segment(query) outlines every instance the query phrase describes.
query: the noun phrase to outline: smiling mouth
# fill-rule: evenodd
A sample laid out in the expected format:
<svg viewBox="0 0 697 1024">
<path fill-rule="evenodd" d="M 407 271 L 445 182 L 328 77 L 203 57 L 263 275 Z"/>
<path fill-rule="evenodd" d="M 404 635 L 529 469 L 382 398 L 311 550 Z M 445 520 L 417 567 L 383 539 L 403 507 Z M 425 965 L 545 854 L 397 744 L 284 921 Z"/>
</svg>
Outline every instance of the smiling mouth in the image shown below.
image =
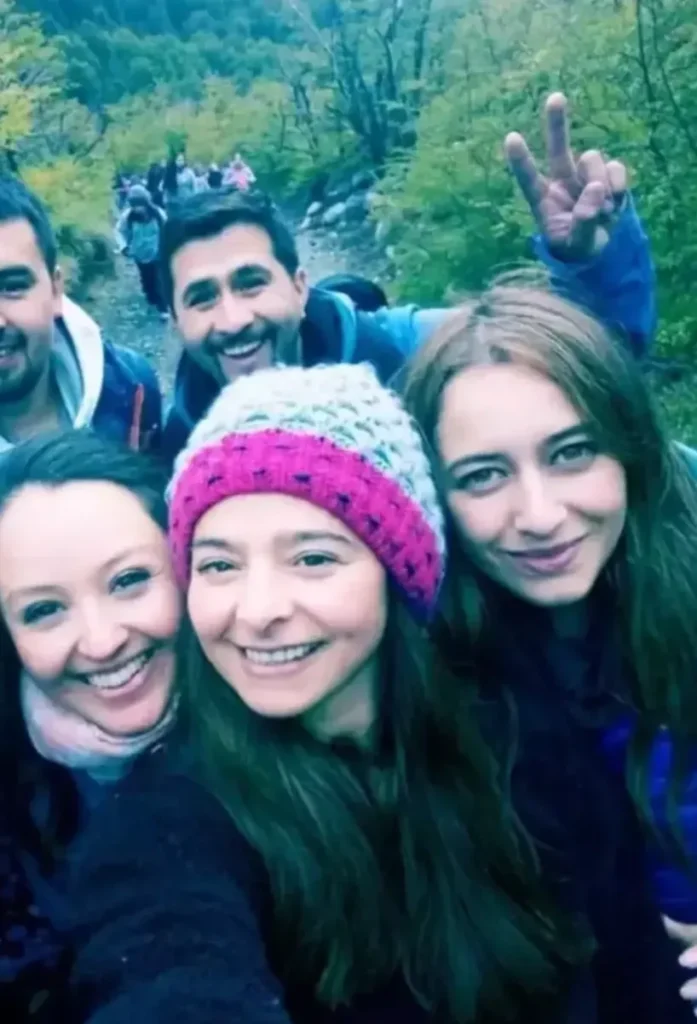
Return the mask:
<svg viewBox="0 0 697 1024">
<path fill-rule="evenodd" d="M 218 354 L 230 359 L 242 360 L 246 359 L 255 354 L 266 344 L 269 339 L 263 338 L 243 344 L 232 344 L 218 350 Z"/>
<path fill-rule="evenodd" d="M 577 547 L 585 538 L 582 537 L 566 543 L 544 548 L 537 548 L 519 551 L 507 551 L 506 553 L 512 557 L 524 560 L 538 561 L 553 560 L 561 557 Z"/>
<path fill-rule="evenodd" d="M 112 668 L 90 673 L 83 673 L 76 676 L 77 680 L 97 689 L 112 691 L 118 690 L 130 684 L 152 659 L 156 652 L 154 647 Z"/>
<path fill-rule="evenodd" d="M 302 661 L 311 656 L 326 645 L 326 641 L 321 640 L 303 644 L 271 648 L 238 647 L 245 658 L 253 664 L 262 666 L 285 665 Z"/>
</svg>

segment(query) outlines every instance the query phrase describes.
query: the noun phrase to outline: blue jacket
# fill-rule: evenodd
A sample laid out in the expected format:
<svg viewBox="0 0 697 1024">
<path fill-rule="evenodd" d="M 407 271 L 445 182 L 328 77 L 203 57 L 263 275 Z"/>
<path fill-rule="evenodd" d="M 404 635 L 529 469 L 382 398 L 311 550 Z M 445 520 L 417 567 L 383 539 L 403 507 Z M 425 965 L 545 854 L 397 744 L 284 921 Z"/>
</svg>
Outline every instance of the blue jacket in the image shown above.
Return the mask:
<svg viewBox="0 0 697 1024">
<path fill-rule="evenodd" d="M 162 429 L 162 400 L 156 375 L 145 359 L 134 351 L 112 345 L 104 341 L 96 324 L 84 310 L 65 297 L 62 317 L 56 324 L 52 354 L 52 370 L 67 418 L 75 428 L 90 427 L 102 435 L 140 450 L 158 451 L 161 443 Z M 10 446 L 6 439 L 0 437 L 0 452 Z"/>
<path fill-rule="evenodd" d="M 682 923 L 697 924 L 697 761 L 693 760 L 681 797 L 679 812 L 679 821 L 686 853 L 694 873 L 680 867 L 676 851 L 671 852 L 671 835 L 668 823 L 667 805 L 672 751 L 672 743 L 667 733 L 662 733 L 655 742 L 651 758 L 650 781 L 650 802 L 655 823 L 668 844 L 665 848 L 656 841 L 650 846 L 650 871 L 655 897 L 662 913 Z M 616 771 L 624 775 L 627 749 L 632 730 L 630 717 L 624 717 L 605 732 L 604 749 Z"/>
<path fill-rule="evenodd" d="M 655 324 L 655 277 L 648 240 L 632 203 L 629 199 L 607 246 L 598 257 L 587 263 L 565 263 L 554 258 L 541 237 L 534 240 L 535 251 L 551 271 L 556 287 L 571 298 L 583 303 L 608 323 L 623 330 L 633 351 L 640 355 L 648 348 Z M 303 355 L 306 365 L 327 362 L 373 362 L 382 381 L 391 379 L 409 356 L 448 315 L 448 309 L 421 309 L 415 306 L 387 308 L 374 313 L 359 312 L 345 296 L 312 289 L 301 331 Z M 218 384 L 183 353 L 176 374 L 174 402 L 166 421 L 163 444 L 164 455 L 171 462 L 184 445 L 193 427 L 205 413 L 219 390 Z"/>
</svg>

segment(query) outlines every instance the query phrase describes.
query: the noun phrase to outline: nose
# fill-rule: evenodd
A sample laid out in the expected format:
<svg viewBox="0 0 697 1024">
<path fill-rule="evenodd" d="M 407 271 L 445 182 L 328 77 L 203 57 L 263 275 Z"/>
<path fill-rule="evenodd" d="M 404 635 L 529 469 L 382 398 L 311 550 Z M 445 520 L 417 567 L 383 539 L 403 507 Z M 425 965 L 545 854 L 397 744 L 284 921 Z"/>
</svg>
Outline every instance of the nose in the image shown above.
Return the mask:
<svg viewBox="0 0 697 1024">
<path fill-rule="evenodd" d="M 96 662 L 107 662 L 116 656 L 125 646 L 129 637 L 129 630 L 114 614 L 97 602 L 82 608 L 79 626 L 80 631 L 75 651 L 83 658 Z"/>
<path fill-rule="evenodd" d="M 218 304 L 215 328 L 219 333 L 233 335 L 239 334 L 254 323 L 255 315 L 249 301 L 238 296 L 228 289 L 223 292 L 222 301 Z"/>
<path fill-rule="evenodd" d="M 517 491 L 517 505 L 515 510 L 514 525 L 519 532 L 539 537 L 548 537 L 554 534 L 566 518 L 566 508 L 552 484 L 538 471 L 521 476 Z"/>
<path fill-rule="evenodd" d="M 280 574 L 260 569 L 248 572 L 241 586 L 236 611 L 236 621 L 238 626 L 256 635 L 267 633 L 275 625 L 288 620 L 293 614 L 293 601 L 287 581 L 283 580 Z"/>
</svg>

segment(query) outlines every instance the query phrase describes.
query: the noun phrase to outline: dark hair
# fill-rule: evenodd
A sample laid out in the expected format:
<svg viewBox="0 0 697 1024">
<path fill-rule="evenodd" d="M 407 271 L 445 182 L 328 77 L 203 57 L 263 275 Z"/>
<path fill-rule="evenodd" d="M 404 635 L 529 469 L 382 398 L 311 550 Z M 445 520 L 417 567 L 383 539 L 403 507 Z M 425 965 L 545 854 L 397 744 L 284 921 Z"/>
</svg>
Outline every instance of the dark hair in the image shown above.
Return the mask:
<svg viewBox="0 0 697 1024">
<path fill-rule="evenodd" d="M 461 309 L 420 348 L 409 365 L 404 390 L 406 404 L 435 453 L 442 398 L 449 381 L 472 366 L 512 363 L 532 369 L 558 386 L 591 429 L 600 450 L 615 459 L 625 470 L 627 489 L 627 520 L 621 541 L 598 582 L 609 595 L 613 612 L 608 628 L 618 635 L 619 652 L 631 692 L 627 696 L 638 713 L 627 769 L 628 785 L 644 823 L 655 825 L 648 791 L 654 736 L 667 725 L 675 740 L 670 769 L 669 820 L 677 834 L 677 796 L 686 773 L 686 748 L 697 736 L 697 690 L 691 678 L 697 661 L 697 582 L 693 568 L 697 558 L 697 482 L 662 424 L 640 366 L 619 339 L 613 337 L 599 321 L 550 290 L 529 284 L 528 276 L 503 275 L 474 303 Z M 464 634 L 475 638 L 501 625 L 484 588 L 454 530 L 456 550 L 449 564 L 458 577 L 453 580 L 452 616 L 464 617 Z M 497 644 L 500 638 L 493 634 L 489 642 Z M 436 475 L 442 474 L 436 459 Z"/>
<path fill-rule="evenodd" d="M 0 460 L 0 512 L 12 497 L 25 486 L 34 484 L 49 487 L 58 487 L 67 483 L 88 481 L 112 483 L 128 490 L 135 495 L 152 518 L 165 531 L 167 527 L 167 508 L 164 494 L 166 478 L 160 465 L 143 454 L 99 435 L 88 429 L 72 429 L 56 434 L 34 438 L 15 447 Z"/>
<path fill-rule="evenodd" d="M 0 175 L 0 223 L 16 220 L 27 220 L 35 233 L 38 245 L 50 274 L 54 274 L 57 264 L 57 243 L 46 208 L 36 195 L 30 191 L 20 179 L 9 175 Z"/>
<path fill-rule="evenodd" d="M 72 838 L 78 825 L 78 799 L 70 774 L 67 770 L 40 757 L 31 745 L 24 722 L 19 693 L 20 660 L 4 623 L 0 623 L 0 775 L 19 842 L 49 871 L 57 853 Z M 139 499 L 147 512 L 162 529 L 166 529 L 167 514 L 164 496 L 165 478 L 161 468 L 144 455 L 105 439 L 88 430 L 70 430 L 60 434 L 35 438 L 18 445 L 0 460 L 0 512 L 23 487 L 33 485 L 56 487 L 78 481 L 105 481 L 127 489 Z M 48 816 L 40 832 L 30 814 L 34 794 L 48 794 Z"/>
<path fill-rule="evenodd" d="M 323 1005 L 335 1007 L 384 983 L 400 970 L 418 1001 L 440 1018 L 461 1022 L 509 1018 L 526 1006 L 533 1020 L 558 999 L 565 965 L 578 962 L 588 949 L 540 891 L 536 858 L 516 821 L 493 758 L 479 734 L 467 681 L 452 676 L 437 660 L 437 653 L 398 598 L 392 594 L 382 653 L 382 684 L 374 750 L 365 755 L 345 741 L 329 745 L 316 739 L 297 721 L 270 719 L 252 712 L 206 659 L 190 623 L 184 623 L 179 660 L 180 713 L 204 780 L 263 860 L 271 882 L 273 903 L 268 939 L 272 964 L 289 989 L 309 986 Z"/>
<path fill-rule="evenodd" d="M 341 273 L 326 277 L 317 283 L 316 288 L 347 295 L 361 312 L 374 312 L 388 306 L 388 298 L 383 289 L 376 283 L 362 276 L 348 273 Z"/>
<path fill-rule="evenodd" d="M 172 261 L 176 253 L 191 241 L 212 238 L 235 225 L 253 225 L 265 232 L 270 239 L 275 257 L 291 276 L 295 274 L 299 266 L 299 257 L 293 234 L 281 218 L 277 209 L 269 198 L 261 193 L 243 193 L 233 187 L 221 190 L 199 193 L 182 200 L 174 200 L 168 210 L 168 219 L 163 230 L 161 240 L 161 277 L 165 295 L 169 304 L 173 306 L 174 284 L 172 273 Z"/>
</svg>

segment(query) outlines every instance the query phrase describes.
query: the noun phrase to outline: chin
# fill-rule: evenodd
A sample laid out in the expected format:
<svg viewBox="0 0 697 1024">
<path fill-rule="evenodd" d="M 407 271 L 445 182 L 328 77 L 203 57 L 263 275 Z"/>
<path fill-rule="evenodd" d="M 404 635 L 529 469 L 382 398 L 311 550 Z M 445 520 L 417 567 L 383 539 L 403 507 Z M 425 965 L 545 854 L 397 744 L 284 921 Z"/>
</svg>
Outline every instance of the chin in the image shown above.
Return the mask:
<svg viewBox="0 0 697 1024">
<path fill-rule="evenodd" d="M 159 696 L 157 700 L 150 699 L 137 706 L 116 714 L 111 710 L 98 716 L 93 714 L 90 720 L 104 731 L 113 736 L 126 739 L 144 734 L 156 728 L 167 713 L 169 706 L 169 700 Z"/>
<path fill-rule="evenodd" d="M 571 605 L 583 600 L 587 597 L 592 589 L 593 584 L 578 580 L 564 580 L 560 579 L 547 581 L 532 587 L 515 588 L 520 597 L 531 603 L 542 607 L 553 608 Z"/>
</svg>

